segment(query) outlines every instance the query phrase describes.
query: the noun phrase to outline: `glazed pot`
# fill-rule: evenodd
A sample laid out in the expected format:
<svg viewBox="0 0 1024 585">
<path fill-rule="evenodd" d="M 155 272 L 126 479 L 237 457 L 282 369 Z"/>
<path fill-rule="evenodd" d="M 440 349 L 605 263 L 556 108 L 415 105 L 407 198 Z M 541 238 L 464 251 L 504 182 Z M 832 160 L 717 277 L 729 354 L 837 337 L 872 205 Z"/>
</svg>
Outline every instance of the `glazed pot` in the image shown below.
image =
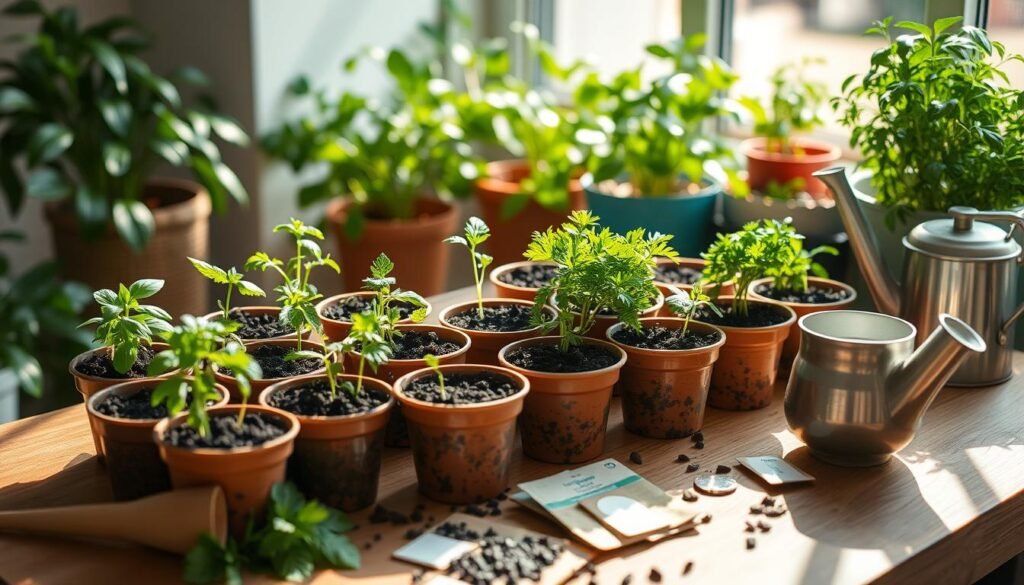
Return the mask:
<svg viewBox="0 0 1024 585">
<path fill-rule="evenodd" d="M 232 307 L 230 311 L 244 311 L 245 313 L 257 315 L 272 315 L 276 318 L 280 313 L 280 307 L 274 306 L 242 306 L 240 307 Z M 295 332 L 263 339 L 247 338 L 240 338 L 244 342 L 251 342 L 267 340 L 295 339 Z M 216 311 L 203 315 L 202 319 L 208 321 L 220 319 L 223 315 L 223 311 Z M 303 332 L 303 339 L 308 339 L 310 336 L 310 330 Z"/>
<path fill-rule="evenodd" d="M 707 262 L 700 258 L 679 257 L 675 259 L 661 257 L 657 259 L 657 265 L 676 264 L 702 273 Z M 673 294 L 670 287 L 674 287 L 689 292 L 694 288 L 689 284 L 677 284 L 658 281 L 656 273 L 654 283 L 665 299 Z M 731 295 L 735 289 L 735 282 L 730 280 L 722 284 L 708 284 L 704 286 L 704 292 L 709 294 L 719 288 L 719 294 Z M 657 315 L 663 317 L 675 317 L 667 304 L 663 304 Z"/>
<path fill-rule="evenodd" d="M 847 291 L 847 297 L 840 301 L 828 303 L 793 303 L 778 301 L 761 295 L 756 292 L 758 286 L 771 283 L 774 279 L 770 278 L 759 279 L 752 282 L 749 288 L 749 298 L 781 303 L 790 308 L 798 319 L 804 315 L 824 311 L 846 309 L 851 308 L 857 297 L 856 292 L 850 285 L 834 280 L 817 277 L 808 277 L 808 284 L 821 288 L 831 290 L 843 290 Z M 799 326 L 794 322 L 783 346 L 782 363 L 784 369 L 788 369 L 799 350 L 801 336 Z"/>
<path fill-rule="evenodd" d="M 495 264 L 503 264 L 520 260 L 530 241 L 534 231 L 543 231 L 552 226 L 556 227 L 565 222 L 571 210 L 586 209 L 586 200 L 578 180 L 571 180 L 567 188 L 568 194 L 566 205 L 562 208 L 552 209 L 541 206 L 528 194 L 523 193 L 520 182 L 530 174 L 528 163 L 523 160 L 506 160 L 487 163 L 484 176 L 478 180 L 475 187 L 475 194 L 484 220 L 490 228 L 492 235 L 487 244 L 488 252 L 493 256 Z M 525 205 L 516 213 L 510 215 L 504 211 L 511 199 L 529 197 Z"/>
<path fill-rule="evenodd" d="M 243 398 L 233 377 L 215 371 L 215 380 L 227 388 L 231 396 L 230 403 L 235 404 L 243 403 Z M 271 345 L 296 350 L 297 346 L 295 338 L 287 339 L 271 339 L 248 342 L 244 344 L 247 351 L 263 345 Z M 289 378 L 259 378 L 251 381 L 251 393 L 250 400 L 258 397 L 263 390 L 276 383 Z M 322 353 L 326 350 L 322 344 L 311 341 L 302 341 L 302 349 L 316 351 Z M 302 375 L 315 375 L 325 371 L 324 366 Z"/>
<path fill-rule="evenodd" d="M 530 382 L 531 391 L 525 402 L 520 422 L 524 453 L 531 458 L 546 462 L 564 464 L 586 462 L 603 454 L 609 406 L 613 387 L 619 379 L 620 372 L 626 361 L 626 354 L 618 347 L 606 341 L 585 338 L 583 344 L 603 346 L 621 357 L 616 363 L 600 370 L 572 373 L 555 373 L 530 370 L 508 362 L 507 355 L 521 347 L 540 344 L 558 345 L 559 337 L 540 337 L 511 343 L 498 353 L 501 365 L 525 376 Z"/>
<path fill-rule="evenodd" d="M 555 263 L 546 262 L 520 261 L 504 264 L 495 268 L 489 273 L 488 277 L 495 289 L 497 297 L 533 301 L 539 288 L 534 288 L 518 286 L 503 282 L 500 277 L 505 274 L 519 268 L 535 265 L 542 265 L 555 266 Z"/>
<path fill-rule="evenodd" d="M 499 365 L 497 356 L 500 349 L 512 342 L 537 336 L 541 334 L 541 326 L 518 331 L 504 332 L 481 331 L 461 327 L 451 324 L 448 320 L 451 316 L 478 309 L 476 300 L 450 306 L 444 309 L 439 316 L 439 320 L 443 326 L 462 332 L 472 341 L 466 354 L 466 363 L 476 364 Z M 532 309 L 534 302 L 516 299 L 490 298 L 482 300 L 484 307 L 519 305 Z M 543 307 L 544 312 L 551 318 L 555 315 L 555 310 L 549 307 Z"/>
<path fill-rule="evenodd" d="M 345 321 L 327 318 L 324 313 L 326 309 L 338 303 L 344 299 L 352 296 L 365 297 L 375 297 L 377 293 L 370 291 L 361 291 L 340 294 L 325 299 L 319 302 L 316 306 L 316 312 L 320 316 L 326 337 L 332 341 L 340 341 L 347 337 L 351 329 L 351 321 Z M 400 324 L 412 323 L 411 319 L 403 319 L 397 322 Z M 432 307 L 428 301 L 426 307 L 428 316 L 432 310 Z"/>
<path fill-rule="evenodd" d="M 227 503 L 229 527 L 236 539 L 243 536 L 250 517 L 261 519 L 273 485 L 284 480 L 286 476 L 286 463 L 293 450 L 293 444 L 299 430 L 299 420 L 291 413 L 256 405 L 244 406 L 247 412 L 276 418 L 287 428 L 283 435 L 257 446 L 223 449 L 178 447 L 165 442 L 164 437 L 168 430 L 186 424 L 187 414 L 183 413 L 173 418 L 159 421 L 153 429 L 152 439 L 156 442 L 161 457 L 167 465 L 173 488 L 178 489 L 211 484 L 219 485 L 224 491 Z M 227 405 L 208 409 L 208 413 L 211 418 L 221 415 L 237 416 L 243 405 Z"/>
<path fill-rule="evenodd" d="M 314 498 L 331 507 L 351 512 L 366 508 L 376 501 L 379 480 L 385 428 L 394 402 L 390 386 L 380 381 L 363 377 L 363 388 L 383 392 L 388 400 L 367 412 L 338 416 L 309 416 L 293 413 L 300 422 L 300 427 L 288 465 L 288 475 L 308 498 Z M 318 380 L 328 381 L 325 374 L 298 377 L 279 382 L 265 389 L 259 396 L 259 404 L 275 409 L 270 399 L 275 393 Z M 352 375 L 338 375 L 339 382 L 357 383 L 359 377 Z"/>
<path fill-rule="evenodd" d="M 688 436 L 701 429 L 713 367 L 718 358 L 720 349 L 726 342 L 726 335 L 718 328 L 707 324 L 691 322 L 688 331 L 705 334 L 718 333 L 718 341 L 705 347 L 681 350 L 647 349 L 632 346 L 616 340 L 613 335 L 625 327 L 621 322 L 615 325 L 607 332 L 608 340 L 623 350 L 628 358 L 621 372 L 618 386 L 621 398 L 625 429 L 642 436 L 663 439 L 674 439 Z M 644 328 L 660 326 L 672 329 L 682 329 L 685 320 L 678 318 L 648 318 L 640 320 Z"/>
<path fill-rule="evenodd" d="M 512 379 L 520 389 L 514 394 L 495 401 L 458 405 L 436 404 L 415 399 L 405 394 L 405 390 L 414 380 L 425 377 L 436 377 L 436 373 L 428 368 L 408 373 L 395 382 L 394 394 L 402 405 L 408 423 L 419 491 L 433 500 L 451 504 L 470 504 L 496 497 L 506 490 L 509 480 L 509 465 L 515 442 L 516 418 L 523 409 L 524 400 L 530 391 L 530 383 L 524 376 L 504 368 L 473 364 L 469 365 L 447 365 L 439 367 L 443 375 L 489 372 Z"/>
<path fill-rule="evenodd" d="M 119 383 L 95 393 L 86 400 L 86 408 L 92 432 L 103 452 L 113 494 L 115 500 L 131 500 L 169 490 L 171 486 L 167 469 L 153 440 L 153 429 L 160 419 L 133 419 L 108 416 L 98 411 L 97 407 L 111 395 L 129 396 L 148 388 L 154 389 L 161 380 L 149 378 Z M 222 397 L 212 406 L 222 406 L 228 403 L 228 392 L 221 384 L 214 385 Z"/>
<path fill-rule="evenodd" d="M 747 162 L 748 183 L 752 190 L 765 192 L 773 181 L 782 186 L 794 180 L 802 180 L 805 190 L 815 199 L 832 198 L 825 184 L 813 176 L 814 172 L 833 165 L 841 156 L 840 148 L 824 142 L 803 138 L 790 138 L 790 144 L 799 149 L 801 153 L 773 151 L 767 148 L 767 138 L 758 137 L 743 141 L 740 145 L 740 149 L 745 155 Z"/>
<path fill-rule="evenodd" d="M 416 202 L 415 218 L 407 220 L 365 218 L 361 235 L 355 239 L 348 237 L 345 227 L 350 209 L 355 204 L 350 197 L 340 197 L 328 203 L 325 214 L 340 251 L 343 284 L 345 291 L 359 291 L 363 285 L 362 281 L 370 272 L 370 264 L 383 252 L 396 264 L 392 275 L 403 289 L 416 291 L 424 296 L 436 295 L 444 291 L 448 273 L 449 249 L 443 240 L 457 229 L 458 211 L 453 205 L 434 198 L 421 197 Z"/>
<path fill-rule="evenodd" d="M 594 318 L 594 322 L 590 329 L 583 335 L 586 337 L 601 340 L 605 340 L 608 329 L 620 321 L 618 316 L 606 315 L 599 315 Z M 653 305 L 641 313 L 641 318 L 648 317 L 653 317 L 659 314 L 664 305 L 664 296 L 659 290 L 658 295 Z M 550 304 L 558 311 L 556 301 L 557 295 L 552 295 Z M 580 317 L 578 313 L 572 312 L 578 322 Z"/>
<path fill-rule="evenodd" d="M 719 358 L 713 370 L 708 400 L 709 406 L 727 410 L 752 410 L 766 407 L 771 403 L 783 345 L 796 318 L 792 310 L 780 303 L 765 301 L 748 300 L 748 305 L 771 305 L 787 315 L 786 321 L 765 327 L 744 327 L 715 325 L 726 334 L 726 341 L 719 351 Z M 723 307 L 731 304 L 732 296 L 719 296 L 718 304 Z"/>
</svg>

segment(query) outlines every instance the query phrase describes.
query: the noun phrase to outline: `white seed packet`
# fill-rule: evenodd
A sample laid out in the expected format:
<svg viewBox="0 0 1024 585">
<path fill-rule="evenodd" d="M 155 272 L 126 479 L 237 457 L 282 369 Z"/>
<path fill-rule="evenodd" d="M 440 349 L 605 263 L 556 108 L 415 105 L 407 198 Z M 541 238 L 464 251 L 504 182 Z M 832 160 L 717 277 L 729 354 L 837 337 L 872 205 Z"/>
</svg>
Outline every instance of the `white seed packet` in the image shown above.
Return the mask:
<svg viewBox="0 0 1024 585">
<path fill-rule="evenodd" d="M 802 471 L 779 457 L 773 456 L 756 456 L 754 457 L 742 457 L 736 458 L 739 462 L 769 485 L 779 485 L 814 481 L 814 477 Z"/>
<path fill-rule="evenodd" d="M 433 532 L 426 532 L 393 552 L 392 556 L 397 559 L 439 570 L 445 569 L 456 559 L 477 548 L 477 544 L 440 535 Z"/>
</svg>

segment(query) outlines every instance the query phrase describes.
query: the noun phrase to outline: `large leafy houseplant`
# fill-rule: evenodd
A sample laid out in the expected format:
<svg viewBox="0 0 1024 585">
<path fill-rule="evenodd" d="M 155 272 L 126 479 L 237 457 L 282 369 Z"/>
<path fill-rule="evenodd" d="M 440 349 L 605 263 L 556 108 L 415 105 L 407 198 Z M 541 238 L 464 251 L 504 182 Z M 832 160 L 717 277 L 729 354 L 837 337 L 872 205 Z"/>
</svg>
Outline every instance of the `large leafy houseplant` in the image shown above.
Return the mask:
<svg viewBox="0 0 1024 585">
<path fill-rule="evenodd" d="M 1003 68 L 1012 61 L 1024 62 L 1022 55 L 1008 53 L 1003 45 L 990 39 L 984 30 L 969 26 L 954 28 L 960 17 L 937 19 L 931 26 L 907 21 L 892 24 L 891 18 L 876 23 L 868 32 L 882 37 L 888 44 L 873 53 L 867 72 L 847 78 L 842 87 L 843 95 L 833 99 L 833 105 L 840 113 L 842 122 L 851 129 L 850 145 L 859 148 L 864 157 L 862 166 L 872 171 L 872 185 L 876 190 L 878 203 L 888 208 L 886 220 L 891 227 L 914 211 L 945 211 L 953 205 L 967 205 L 983 209 L 1006 209 L 1024 202 L 1024 91 L 1011 86 Z M 908 32 L 894 36 L 893 26 Z"/>
<path fill-rule="evenodd" d="M 24 48 L 16 60 L 3 63 L 6 74 L 0 81 L 0 183 L 12 214 L 21 209 L 25 196 L 68 203 L 87 237 L 99 237 L 111 223 L 124 241 L 137 250 L 144 248 L 155 230 L 153 214 L 144 197 L 144 186 L 158 162 L 191 169 L 197 180 L 209 191 L 214 210 L 225 210 L 229 199 L 245 203 L 248 194 L 233 171 L 224 163 L 214 137 L 239 145 L 247 144 L 247 134 L 232 120 L 207 108 L 186 108 L 174 82 L 154 73 L 139 55 L 148 43 L 133 22 L 119 17 L 84 28 L 79 25 L 77 12 L 72 6 L 48 10 L 36 0 L 20 0 L 6 7 L 5 16 L 35 16 L 41 20 L 37 33 L 18 38 Z M 187 67 L 173 78 L 194 86 L 207 83 L 201 72 Z"/>
</svg>

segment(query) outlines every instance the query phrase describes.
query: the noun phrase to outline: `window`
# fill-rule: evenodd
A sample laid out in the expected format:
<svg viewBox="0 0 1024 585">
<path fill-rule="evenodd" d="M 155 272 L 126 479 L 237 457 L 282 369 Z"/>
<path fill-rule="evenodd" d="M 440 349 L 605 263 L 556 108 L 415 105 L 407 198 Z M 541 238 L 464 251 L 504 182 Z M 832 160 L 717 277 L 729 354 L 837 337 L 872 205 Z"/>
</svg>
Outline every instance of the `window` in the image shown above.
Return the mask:
<svg viewBox="0 0 1024 585">
<path fill-rule="evenodd" d="M 992 39 L 1004 43 L 1009 53 L 1024 54 L 1024 0 L 990 0 L 988 7 L 988 30 Z M 1006 67 L 1011 85 L 1018 88 L 1024 86 L 1024 64 L 1017 63 Z"/>
</svg>

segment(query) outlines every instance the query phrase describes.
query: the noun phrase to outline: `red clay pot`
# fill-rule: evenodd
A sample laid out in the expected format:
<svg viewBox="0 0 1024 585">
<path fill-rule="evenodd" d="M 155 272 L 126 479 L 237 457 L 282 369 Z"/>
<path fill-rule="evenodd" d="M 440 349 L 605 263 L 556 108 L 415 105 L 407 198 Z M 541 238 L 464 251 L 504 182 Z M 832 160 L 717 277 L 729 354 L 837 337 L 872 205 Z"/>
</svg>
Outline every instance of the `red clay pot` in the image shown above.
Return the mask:
<svg viewBox="0 0 1024 585">
<path fill-rule="evenodd" d="M 497 297 L 502 298 L 519 299 L 533 302 L 535 298 L 538 288 L 533 288 L 517 286 L 505 283 L 500 280 L 501 275 L 521 267 L 536 265 L 546 265 L 555 266 L 555 263 L 545 262 L 521 261 L 504 264 L 495 268 L 489 273 L 488 277 L 495 289 Z"/>
<path fill-rule="evenodd" d="M 785 153 L 766 150 L 766 138 L 752 138 L 742 142 L 740 148 L 747 160 L 748 183 L 753 190 L 764 192 L 773 181 L 781 185 L 786 184 L 795 179 L 803 180 L 805 190 L 816 199 L 832 199 L 831 194 L 823 182 L 813 176 L 814 172 L 833 165 L 842 155 L 839 147 L 820 141 L 803 138 L 791 138 L 790 143 L 799 149 L 801 153 Z"/>
<path fill-rule="evenodd" d="M 215 372 L 216 381 L 227 388 L 231 396 L 230 403 L 239 405 L 243 402 L 241 394 L 233 377 L 225 375 L 219 372 Z M 247 350 L 264 345 L 272 345 L 297 350 L 296 340 L 293 336 L 291 339 L 269 339 L 244 343 Z M 274 384 L 283 381 L 289 378 L 262 378 L 251 381 L 251 392 L 250 401 L 254 401 L 265 389 Z M 316 342 L 303 340 L 302 349 L 316 351 L 321 353 L 325 350 L 323 345 Z M 305 375 L 313 375 L 322 373 L 326 370 L 322 367 Z"/>
<path fill-rule="evenodd" d="M 362 291 L 339 294 L 325 299 L 316 305 L 316 310 L 321 319 L 324 329 L 325 334 L 330 341 L 341 341 L 347 337 L 351 329 L 351 321 L 343 321 L 328 318 L 324 316 L 324 311 L 328 308 L 339 302 L 343 299 L 351 296 L 370 297 L 375 297 L 376 293 L 369 291 Z M 428 316 L 432 312 L 432 307 L 428 301 L 426 307 Z M 404 319 L 397 322 L 400 324 L 412 323 L 411 319 Z"/>
<path fill-rule="evenodd" d="M 675 263 L 680 266 L 703 272 L 706 265 L 706 261 L 699 258 L 692 258 L 680 257 L 675 259 Z M 654 283 L 665 298 L 669 297 L 672 293 L 670 287 L 674 287 L 688 292 L 692 291 L 692 285 L 682 284 L 675 284 L 658 281 L 656 278 Z M 735 285 L 734 281 L 728 281 L 720 285 L 715 283 L 706 284 L 704 288 L 705 293 L 709 294 L 717 288 L 720 288 L 720 294 L 729 295 L 733 294 L 735 289 Z M 663 305 L 656 315 L 660 317 L 675 317 L 666 303 Z M 673 263 L 673 260 L 669 258 L 658 258 L 656 262 L 660 265 Z"/>
<path fill-rule="evenodd" d="M 232 311 L 237 310 L 243 311 L 249 314 L 269 314 L 277 317 L 280 313 L 280 307 L 274 306 L 243 306 L 230 308 Z M 277 336 L 271 338 L 259 339 L 239 338 L 244 342 L 250 342 L 268 340 L 295 339 L 295 332 L 283 335 Z M 207 321 L 214 320 L 221 318 L 223 314 L 222 310 L 206 314 L 201 318 Z M 310 336 L 310 331 L 303 332 L 303 339 L 308 339 Z"/>
<path fill-rule="evenodd" d="M 477 310 L 477 302 L 474 300 L 446 307 L 439 315 L 439 321 L 444 326 L 461 332 L 467 335 L 472 342 L 466 354 L 466 363 L 474 364 L 499 365 L 497 356 L 500 349 L 512 342 L 535 337 L 541 334 L 541 326 L 534 327 L 520 331 L 508 332 L 496 332 L 473 330 L 452 325 L 448 320 L 450 316 Z M 534 302 L 516 299 L 490 298 L 482 300 L 485 307 L 493 306 L 521 305 L 532 309 Z M 544 307 L 544 311 L 551 317 L 555 316 L 555 311 L 549 307 Z"/>
</svg>

